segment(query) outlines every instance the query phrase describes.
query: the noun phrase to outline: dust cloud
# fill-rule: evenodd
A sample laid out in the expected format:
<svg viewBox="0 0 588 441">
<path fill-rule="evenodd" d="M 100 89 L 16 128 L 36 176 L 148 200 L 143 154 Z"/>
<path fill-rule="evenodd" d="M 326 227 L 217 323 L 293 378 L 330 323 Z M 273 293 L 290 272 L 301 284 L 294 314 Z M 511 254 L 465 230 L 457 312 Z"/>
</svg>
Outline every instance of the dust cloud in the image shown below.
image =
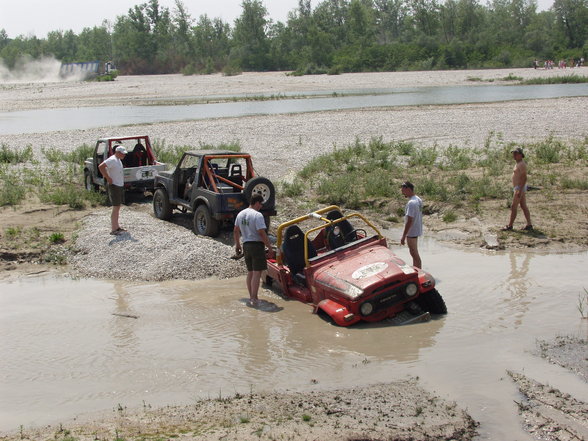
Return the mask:
<svg viewBox="0 0 588 441">
<path fill-rule="evenodd" d="M 38 59 L 34 59 L 29 56 L 23 56 L 18 59 L 13 69 L 7 67 L 2 59 L 0 59 L 0 83 L 25 83 L 48 82 L 78 81 L 84 79 L 84 74 L 80 73 L 69 75 L 65 77 L 60 74 L 61 62 L 53 57 L 45 57 Z"/>
</svg>

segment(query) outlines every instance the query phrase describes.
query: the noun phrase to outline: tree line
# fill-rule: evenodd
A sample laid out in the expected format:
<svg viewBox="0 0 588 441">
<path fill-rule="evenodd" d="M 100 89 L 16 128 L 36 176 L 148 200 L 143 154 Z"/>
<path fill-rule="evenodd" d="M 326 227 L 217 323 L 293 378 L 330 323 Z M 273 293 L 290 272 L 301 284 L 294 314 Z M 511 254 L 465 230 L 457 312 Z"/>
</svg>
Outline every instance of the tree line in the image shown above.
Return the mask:
<svg viewBox="0 0 588 441">
<path fill-rule="evenodd" d="M 180 0 L 176 0 L 173 8 L 162 7 L 157 0 L 150 0 L 132 8 L 113 23 L 105 21 L 99 26 L 83 29 L 78 35 L 71 30 L 49 32 L 46 38 L 31 36 L 9 37 L 4 29 L 0 29 L 0 57 L 8 68 L 13 68 L 25 57 L 36 59 L 50 55 L 63 62 L 112 61 L 122 74 L 199 73 L 282 70 L 293 70 L 301 74 L 374 71 L 419 70 L 466 68 L 530 67 L 534 60 L 585 59 L 588 49 L 588 0 L 555 0 L 550 10 L 538 12 L 536 0 L 490 0 L 485 5 L 475 0 L 322 0 L 313 10 L 310 0 L 299 0 L 298 6 L 289 13 L 286 23 L 272 21 L 262 0 L 242 0 L 241 15 L 231 24 L 204 14 L 195 20 Z"/>
</svg>

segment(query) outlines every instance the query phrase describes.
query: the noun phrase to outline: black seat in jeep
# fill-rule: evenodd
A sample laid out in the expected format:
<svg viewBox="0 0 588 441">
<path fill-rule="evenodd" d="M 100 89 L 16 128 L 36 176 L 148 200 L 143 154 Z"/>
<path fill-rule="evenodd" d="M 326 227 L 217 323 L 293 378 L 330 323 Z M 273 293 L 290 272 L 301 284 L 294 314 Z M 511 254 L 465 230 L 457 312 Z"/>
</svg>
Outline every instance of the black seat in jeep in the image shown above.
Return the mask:
<svg viewBox="0 0 588 441">
<path fill-rule="evenodd" d="M 282 249 L 287 264 L 296 281 L 301 282 L 305 285 L 305 278 L 303 274 L 303 270 L 305 266 L 304 251 L 304 234 L 298 225 L 292 225 L 286 228 Z M 317 253 L 315 248 L 308 239 L 308 258 L 316 257 Z"/>
<path fill-rule="evenodd" d="M 330 226 L 326 228 L 326 233 L 330 248 L 335 249 L 348 243 L 357 240 L 357 234 L 355 229 L 348 220 L 339 221 L 335 226 Z M 326 215 L 327 219 L 333 221 L 343 217 L 342 213 L 338 210 L 332 210 Z M 341 233 L 335 236 L 334 231 L 336 227 L 339 227 Z"/>
<path fill-rule="evenodd" d="M 231 164 L 230 164 L 229 168 L 228 179 L 232 181 L 241 186 L 243 185 L 244 177 L 242 173 L 242 169 L 241 164 L 235 163 Z"/>
</svg>

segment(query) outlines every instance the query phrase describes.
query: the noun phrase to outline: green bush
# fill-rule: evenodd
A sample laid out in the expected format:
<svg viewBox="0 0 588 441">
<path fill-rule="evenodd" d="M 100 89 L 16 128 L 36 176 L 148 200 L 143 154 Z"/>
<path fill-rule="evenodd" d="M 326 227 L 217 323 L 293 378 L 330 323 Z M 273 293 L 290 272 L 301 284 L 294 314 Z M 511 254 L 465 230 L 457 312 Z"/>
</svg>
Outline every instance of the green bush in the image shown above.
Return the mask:
<svg viewBox="0 0 588 441">
<path fill-rule="evenodd" d="M 55 233 L 51 233 L 48 239 L 51 244 L 59 244 L 65 242 L 65 237 L 63 233 L 57 232 L 53 232 Z"/>
<path fill-rule="evenodd" d="M 437 148 L 433 146 L 434 147 L 425 147 L 415 150 L 411 156 L 409 162 L 409 166 L 421 166 L 430 167 L 434 166 L 438 156 Z"/>
<path fill-rule="evenodd" d="M 561 181 L 561 184 L 562 188 L 567 189 L 573 189 L 588 190 L 588 179 L 576 179 L 567 177 L 563 177 Z"/>
<path fill-rule="evenodd" d="M 292 183 L 284 182 L 282 184 L 282 192 L 284 196 L 289 197 L 296 197 L 302 195 L 304 191 L 304 184 L 300 179 L 296 178 Z"/>
<path fill-rule="evenodd" d="M 451 223 L 456 221 L 457 219 L 457 215 L 452 211 L 448 211 L 450 212 L 445 213 L 442 218 L 443 222 L 447 223 Z"/>
<path fill-rule="evenodd" d="M 547 164 L 551 164 L 560 162 L 560 151 L 562 150 L 563 144 L 560 140 L 556 140 L 552 137 L 549 137 L 548 139 L 540 143 L 534 145 L 533 150 L 534 155 L 538 162 Z"/>
<path fill-rule="evenodd" d="M 556 84 L 569 84 L 588 83 L 588 76 L 577 75 L 572 75 L 557 76 L 544 78 L 535 78 L 522 81 L 521 84 L 528 85 L 533 85 Z"/>
<path fill-rule="evenodd" d="M 33 153 L 31 144 L 20 150 L 9 148 L 6 144 L 2 144 L 0 148 L 0 163 L 10 163 L 8 164 L 24 163 L 32 161 L 33 157 Z"/>
<path fill-rule="evenodd" d="M 76 164 L 83 164 L 85 160 L 93 156 L 94 148 L 86 144 L 82 144 L 72 151 L 68 152 L 64 152 L 57 148 L 41 148 L 42 153 L 49 162 L 55 164 L 66 162 Z"/>
<path fill-rule="evenodd" d="M 441 168 L 452 170 L 463 170 L 469 168 L 473 162 L 471 154 L 469 150 L 465 148 L 461 148 L 454 146 L 448 146 L 443 153 L 443 158 Z"/>
<path fill-rule="evenodd" d="M 87 199 L 92 193 L 86 191 L 84 187 L 71 184 L 67 184 L 62 186 L 50 186 L 43 189 L 38 195 L 41 202 L 50 203 L 57 205 L 66 205 L 73 209 L 81 209 L 85 208 Z"/>
</svg>

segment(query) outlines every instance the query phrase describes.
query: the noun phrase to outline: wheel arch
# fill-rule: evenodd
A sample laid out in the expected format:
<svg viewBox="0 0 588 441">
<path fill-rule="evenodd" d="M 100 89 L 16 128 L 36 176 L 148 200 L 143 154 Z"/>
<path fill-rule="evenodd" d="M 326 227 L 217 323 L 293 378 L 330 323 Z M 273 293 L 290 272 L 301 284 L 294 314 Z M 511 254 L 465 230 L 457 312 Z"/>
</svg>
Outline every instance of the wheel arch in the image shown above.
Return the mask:
<svg viewBox="0 0 588 441">
<path fill-rule="evenodd" d="M 345 317 L 350 315 L 350 311 L 345 306 L 338 303 L 332 300 L 328 299 L 324 299 L 317 304 L 315 308 L 315 313 L 319 314 L 319 311 L 329 316 L 333 322 L 335 324 L 339 326 L 348 326 L 353 324 L 359 321 L 359 317 L 355 316 L 351 314 L 354 318 L 346 320 Z"/>
<path fill-rule="evenodd" d="M 205 198 L 201 196 L 198 196 L 192 203 L 192 211 L 195 212 L 198 207 L 202 205 L 205 205 L 210 211 L 210 205 L 209 201 Z"/>
</svg>

